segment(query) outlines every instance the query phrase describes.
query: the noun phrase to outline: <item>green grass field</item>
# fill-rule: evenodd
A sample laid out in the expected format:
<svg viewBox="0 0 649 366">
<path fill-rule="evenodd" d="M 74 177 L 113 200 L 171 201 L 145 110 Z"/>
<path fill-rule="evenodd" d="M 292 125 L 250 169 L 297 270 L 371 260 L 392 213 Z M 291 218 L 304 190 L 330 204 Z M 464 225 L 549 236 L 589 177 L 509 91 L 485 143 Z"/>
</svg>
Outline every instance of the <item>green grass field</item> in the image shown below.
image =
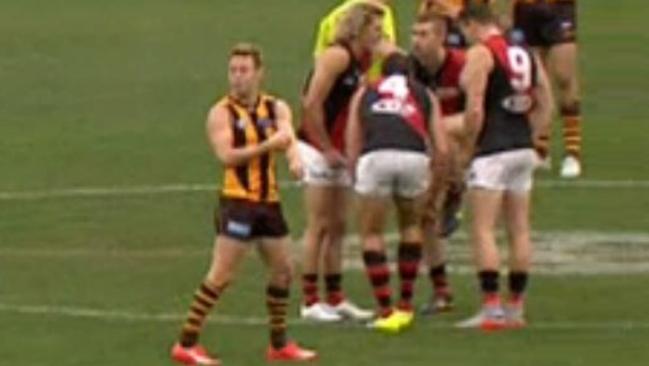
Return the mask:
<svg viewBox="0 0 649 366">
<path fill-rule="evenodd" d="M 207 267 L 213 234 L 211 223 L 219 170 L 204 140 L 204 117 L 210 105 L 224 92 L 226 51 L 237 40 L 252 40 L 264 46 L 269 69 L 267 87 L 296 105 L 302 82 L 310 66 L 314 23 L 333 4 L 332 0 L 258 0 L 212 1 L 204 0 L 80 1 L 0 0 L 0 361 L 0 365 L 42 366 L 170 365 L 167 354 L 192 293 Z M 529 305 L 530 329 L 491 335 L 453 330 L 452 322 L 472 313 L 478 299 L 467 261 L 467 245 L 462 234 L 452 245 L 453 281 L 459 305 L 455 313 L 431 319 L 421 319 L 410 332 L 390 338 L 353 325 L 318 327 L 293 321 L 292 335 L 321 352 L 320 365 L 362 366 L 379 365 L 579 365 L 592 366 L 649 364 L 649 314 L 646 310 L 649 291 L 649 157 L 646 153 L 649 78 L 646 74 L 649 40 L 645 23 L 649 9 L 635 0 L 588 0 L 581 4 L 580 29 L 586 116 L 585 134 L 586 174 L 579 182 L 560 182 L 554 173 L 541 175 L 536 192 L 534 222 L 539 244 L 539 274 L 533 278 Z M 263 271 L 253 256 L 207 326 L 203 343 L 221 353 L 228 365 L 262 365 L 266 342 Z M 350 242 L 346 282 L 350 295 L 366 306 L 373 304 L 364 275 L 355 269 L 359 248 Z M 300 238 L 304 221 L 298 188 L 284 189 L 285 209 L 296 239 Z M 409 24 L 416 1 L 396 1 L 402 44 L 407 45 Z M 428 295 L 425 281 L 420 280 L 419 301 Z M 553 155 L 558 162 L 561 154 L 558 142 Z"/>
</svg>

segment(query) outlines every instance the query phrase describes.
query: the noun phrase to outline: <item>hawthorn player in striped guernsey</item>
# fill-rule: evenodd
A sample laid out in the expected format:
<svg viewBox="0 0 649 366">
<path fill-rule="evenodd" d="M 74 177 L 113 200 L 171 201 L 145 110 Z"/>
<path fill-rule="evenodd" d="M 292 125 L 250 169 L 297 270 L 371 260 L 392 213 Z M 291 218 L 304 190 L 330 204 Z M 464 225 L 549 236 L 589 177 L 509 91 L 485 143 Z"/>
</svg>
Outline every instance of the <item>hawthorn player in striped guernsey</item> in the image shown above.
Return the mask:
<svg viewBox="0 0 649 366">
<path fill-rule="evenodd" d="M 557 92 L 557 103 L 563 122 L 564 157 L 561 168 L 560 175 L 565 178 L 576 178 L 582 174 L 582 121 L 580 103 L 580 88 L 578 74 L 577 19 L 577 0 L 508 0 L 511 6 L 509 16 L 513 17 L 513 27 L 523 36 L 526 43 L 534 48 L 543 61 Z M 549 136 L 545 136 L 541 147 L 547 156 Z"/>
<path fill-rule="evenodd" d="M 234 272 L 248 251 L 256 248 L 269 268 L 270 275 L 266 293 L 266 302 L 269 314 L 270 342 L 266 356 L 269 361 L 308 361 L 316 358 L 316 352 L 301 348 L 287 338 L 286 323 L 291 275 L 288 228 L 282 213 L 275 169 L 277 154 L 285 151 L 291 172 L 300 177 L 302 169 L 292 125 L 291 111 L 285 102 L 260 90 L 263 73 L 262 54 L 254 45 L 240 44 L 231 49 L 228 73 L 230 88 L 229 94 L 220 100 L 210 111 L 207 123 L 208 138 L 216 156 L 225 169 L 217 217 L 217 233 L 214 246 L 214 253 L 210 269 L 196 292 L 178 341 L 172 348 L 172 359 L 184 365 L 220 365 L 221 361 L 215 356 L 211 356 L 199 343 L 199 336 L 209 313 L 234 277 Z"/>
</svg>

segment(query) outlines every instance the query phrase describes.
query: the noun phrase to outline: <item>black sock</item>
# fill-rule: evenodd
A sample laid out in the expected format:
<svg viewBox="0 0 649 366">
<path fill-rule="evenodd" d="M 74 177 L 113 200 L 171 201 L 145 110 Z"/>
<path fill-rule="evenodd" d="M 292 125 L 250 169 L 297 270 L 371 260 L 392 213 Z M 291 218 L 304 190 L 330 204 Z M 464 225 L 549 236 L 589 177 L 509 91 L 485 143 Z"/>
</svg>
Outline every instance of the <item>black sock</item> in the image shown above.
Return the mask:
<svg viewBox="0 0 649 366">
<path fill-rule="evenodd" d="M 509 289 L 513 300 L 514 299 L 520 299 L 524 293 L 527 287 L 528 281 L 529 276 L 527 272 L 519 271 L 513 271 L 515 272 L 510 272 L 509 277 Z"/>
<path fill-rule="evenodd" d="M 480 283 L 481 291 L 485 294 L 497 294 L 499 290 L 499 272 L 490 270 L 479 271 L 478 275 Z"/>
</svg>

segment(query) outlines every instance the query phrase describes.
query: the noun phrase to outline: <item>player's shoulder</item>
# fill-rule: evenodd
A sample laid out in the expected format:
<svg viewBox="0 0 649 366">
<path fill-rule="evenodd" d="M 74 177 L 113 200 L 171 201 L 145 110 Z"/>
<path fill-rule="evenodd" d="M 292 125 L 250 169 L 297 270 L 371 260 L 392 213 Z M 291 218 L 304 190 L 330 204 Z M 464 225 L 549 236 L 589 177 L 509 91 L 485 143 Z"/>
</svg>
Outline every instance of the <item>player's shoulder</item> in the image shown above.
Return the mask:
<svg viewBox="0 0 649 366">
<path fill-rule="evenodd" d="M 262 96 L 262 102 L 266 103 L 267 108 L 269 108 L 269 113 L 276 116 L 284 116 L 291 113 L 291 108 L 288 102 L 279 96 L 274 94 L 268 93 L 264 93 Z"/>
<path fill-rule="evenodd" d="M 222 117 L 232 112 L 233 108 L 235 108 L 235 104 L 229 96 L 225 95 L 217 99 L 210 108 L 208 114 L 208 119 L 211 120 L 218 117 Z"/>
<path fill-rule="evenodd" d="M 464 56 L 466 62 L 472 62 L 481 61 L 487 59 L 492 59 L 492 53 L 488 45 L 484 43 L 476 43 L 467 49 Z"/>
<path fill-rule="evenodd" d="M 326 67 L 330 68 L 341 69 L 345 69 L 349 65 L 352 60 L 352 55 L 350 50 L 344 45 L 340 43 L 334 43 L 329 46 L 318 56 L 317 63 Z"/>
</svg>

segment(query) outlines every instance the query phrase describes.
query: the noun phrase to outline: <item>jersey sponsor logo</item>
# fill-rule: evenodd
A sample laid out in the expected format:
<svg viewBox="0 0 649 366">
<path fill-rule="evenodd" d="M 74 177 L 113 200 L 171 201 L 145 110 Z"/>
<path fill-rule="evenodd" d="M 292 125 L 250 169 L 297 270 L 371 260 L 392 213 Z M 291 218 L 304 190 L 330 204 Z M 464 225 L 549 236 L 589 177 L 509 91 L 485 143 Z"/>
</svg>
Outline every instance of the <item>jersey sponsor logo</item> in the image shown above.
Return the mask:
<svg viewBox="0 0 649 366">
<path fill-rule="evenodd" d="M 372 104 L 371 108 L 372 112 L 383 114 L 389 114 L 398 115 L 404 117 L 408 117 L 413 115 L 417 112 L 415 107 L 401 100 L 395 99 L 382 99 Z"/>
<path fill-rule="evenodd" d="M 343 84 L 350 87 L 356 85 L 360 82 L 361 76 L 359 73 L 355 73 L 352 75 L 348 76 L 343 79 Z"/>
<path fill-rule="evenodd" d="M 250 224 L 231 220 L 227 222 L 226 229 L 227 233 L 234 236 L 241 237 L 249 237 L 252 232 L 252 228 Z"/>
<path fill-rule="evenodd" d="M 245 130 L 246 125 L 246 121 L 242 119 L 238 119 L 235 123 L 236 128 L 238 128 L 240 130 Z"/>
<path fill-rule="evenodd" d="M 503 99 L 502 103 L 502 107 L 506 110 L 512 113 L 517 114 L 526 114 L 531 110 L 533 105 L 533 101 L 532 97 L 526 94 L 515 94 L 510 96 Z"/>
</svg>

